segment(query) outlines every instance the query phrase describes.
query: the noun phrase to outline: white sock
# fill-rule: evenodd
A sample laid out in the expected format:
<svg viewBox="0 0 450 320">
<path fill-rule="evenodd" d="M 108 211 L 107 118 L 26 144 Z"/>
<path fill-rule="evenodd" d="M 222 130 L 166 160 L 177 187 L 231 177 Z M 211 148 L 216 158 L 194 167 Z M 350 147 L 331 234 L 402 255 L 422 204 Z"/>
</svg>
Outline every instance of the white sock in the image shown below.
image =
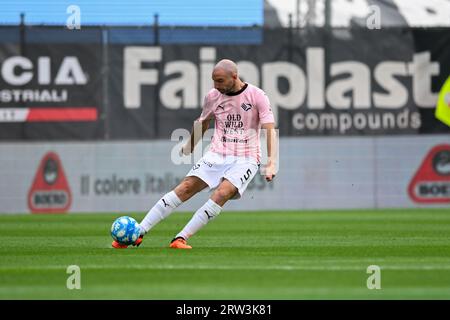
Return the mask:
<svg viewBox="0 0 450 320">
<path fill-rule="evenodd" d="M 182 202 L 173 190 L 162 197 L 150 210 L 144 218 L 140 224 L 141 228 L 141 235 L 145 234 L 157 224 L 162 220 L 169 216 L 175 208 L 177 208 Z"/>
<path fill-rule="evenodd" d="M 176 237 L 182 237 L 186 240 L 193 235 L 198 231 L 210 221 L 217 217 L 220 213 L 222 208 L 212 200 L 210 198 L 202 207 L 197 210 L 191 219 L 188 223 L 184 228 Z"/>
</svg>

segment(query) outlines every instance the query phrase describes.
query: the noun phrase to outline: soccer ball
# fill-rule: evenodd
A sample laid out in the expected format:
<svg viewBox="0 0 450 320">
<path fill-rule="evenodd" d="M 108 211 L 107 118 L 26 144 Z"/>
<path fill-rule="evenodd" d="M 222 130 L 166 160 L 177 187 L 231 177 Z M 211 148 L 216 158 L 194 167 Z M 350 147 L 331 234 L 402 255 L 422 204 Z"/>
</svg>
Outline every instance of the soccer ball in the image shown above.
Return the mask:
<svg viewBox="0 0 450 320">
<path fill-rule="evenodd" d="M 132 244 L 139 238 L 140 234 L 140 227 L 136 220 L 128 216 L 123 216 L 116 219 L 113 223 L 111 227 L 111 234 L 112 238 L 121 244 L 128 245 Z"/>
</svg>

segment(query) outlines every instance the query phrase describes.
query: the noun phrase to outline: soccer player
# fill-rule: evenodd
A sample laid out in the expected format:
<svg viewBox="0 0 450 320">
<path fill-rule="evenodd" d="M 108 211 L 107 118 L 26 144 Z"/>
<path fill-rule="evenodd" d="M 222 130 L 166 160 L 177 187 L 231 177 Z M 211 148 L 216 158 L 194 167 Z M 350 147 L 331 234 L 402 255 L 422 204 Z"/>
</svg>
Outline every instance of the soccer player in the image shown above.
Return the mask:
<svg viewBox="0 0 450 320">
<path fill-rule="evenodd" d="M 261 153 L 260 148 L 260 127 L 267 131 L 267 152 L 268 160 L 264 173 L 267 181 L 272 181 L 276 174 L 277 142 L 274 118 L 267 95 L 259 88 L 243 81 L 239 78 L 236 64 L 232 60 L 224 59 L 215 65 L 212 75 L 214 86 L 205 97 L 201 115 L 194 123 L 189 141 L 180 149 L 180 154 L 188 155 L 193 152 L 195 146 L 208 128 L 211 119 L 215 118 L 215 128 L 209 151 L 195 164 L 181 183 L 171 191 L 163 196 L 150 210 L 141 222 L 141 237 L 132 245 L 139 246 L 145 234 L 160 222 L 171 214 L 173 210 L 199 192 L 207 187 L 214 190 L 209 200 L 197 210 L 189 222 L 175 237 L 170 244 L 170 248 L 183 249 L 193 248 L 186 241 L 208 223 L 217 217 L 228 200 L 240 198 L 253 178 L 259 170 Z M 114 240 L 112 246 L 116 248 L 127 248 Z"/>
</svg>

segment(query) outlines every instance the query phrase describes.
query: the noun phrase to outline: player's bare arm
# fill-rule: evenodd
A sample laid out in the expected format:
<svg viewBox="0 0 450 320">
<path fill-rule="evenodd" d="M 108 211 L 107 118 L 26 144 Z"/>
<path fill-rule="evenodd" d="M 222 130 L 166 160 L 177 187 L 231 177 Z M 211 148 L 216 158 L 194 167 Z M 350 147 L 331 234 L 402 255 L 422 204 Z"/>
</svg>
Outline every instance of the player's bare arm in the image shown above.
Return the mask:
<svg viewBox="0 0 450 320">
<path fill-rule="evenodd" d="M 198 142 L 203 136 L 206 131 L 209 127 L 210 119 L 202 121 L 198 120 L 194 121 L 191 132 L 190 138 L 188 142 L 183 146 L 181 150 L 181 154 L 186 155 L 188 155 L 192 153 L 195 147 L 195 146 Z"/>
<path fill-rule="evenodd" d="M 277 152 L 278 148 L 278 138 L 276 132 L 274 123 L 261 124 L 261 128 L 265 130 L 267 135 L 267 151 L 268 161 L 265 170 L 265 175 L 266 181 L 272 181 L 276 174 L 276 169 L 278 162 L 278 156 Z"/>
</svg>

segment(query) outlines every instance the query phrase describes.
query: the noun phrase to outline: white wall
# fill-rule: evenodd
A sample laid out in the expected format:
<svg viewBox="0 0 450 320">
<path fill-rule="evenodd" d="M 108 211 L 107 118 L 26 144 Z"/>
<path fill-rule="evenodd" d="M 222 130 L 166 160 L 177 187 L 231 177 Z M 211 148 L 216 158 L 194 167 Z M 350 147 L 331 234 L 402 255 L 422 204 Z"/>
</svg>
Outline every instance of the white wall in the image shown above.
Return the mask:
<svg viewBox="0 0 450 320">
<path fill-rule="evenodd" d="M 413 201 L 408 194 L 408 185 L 429 151 L 436 145 L 450 143 L 450 137 L 446 135 L 427 136 L 326 138 L 283 138 L 280 143 L 280 170 L 273 183 L 266 183 L 262 176 L 257 176 L 242 199 L 226 204 L 225 210 L 316 209 L 331 208 L 336 209 L 359 208 L 414 207 L 428 206 L 450 208 L 450 202 L 434 204 L 420 204 Z M 170 141 L 151 141 L 147 142 L 5 143 L 0 144 L 0 213 L 30 213 L 27 197 L 42 158 L 50 151 L 58 153 L 73 197 L 68 212 L 136 212 L 146 211 L 165 193 L 175 186 L 191 168 L 190 164 L 176 165 L 170 160 L 171 150 L 175 143 Z M 122 194 L 117 193 L 103 194 L 94 188 L 102 181 L 113 178 L 137 181 L 140 187 Z M 204 191 L 183 205 L 179 210 L 194 210 L 203 204 L 210 194 Z M 90 187 L 82 193 L 82 176 Z M 450 175 L 443 180 L 450 182 Z"/>
</svg>

